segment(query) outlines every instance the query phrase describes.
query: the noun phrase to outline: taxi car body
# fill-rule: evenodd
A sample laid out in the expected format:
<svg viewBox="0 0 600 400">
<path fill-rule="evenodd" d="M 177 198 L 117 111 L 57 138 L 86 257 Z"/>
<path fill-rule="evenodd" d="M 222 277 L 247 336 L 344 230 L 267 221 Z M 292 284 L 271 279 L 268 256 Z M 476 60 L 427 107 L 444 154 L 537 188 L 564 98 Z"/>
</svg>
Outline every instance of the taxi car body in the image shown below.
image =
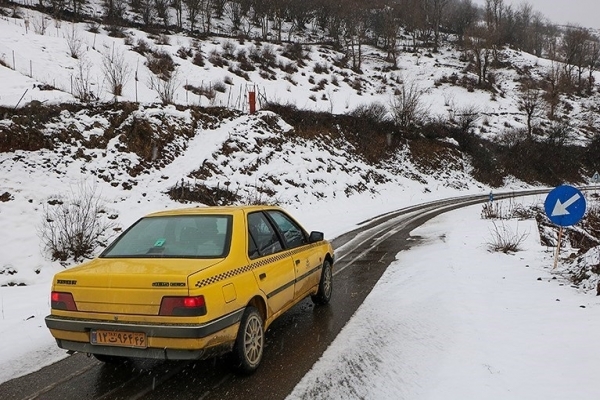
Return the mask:
<svg viewBox="0 0 600 400">
<path fill-rule="evenodd" d="M 194 208 L 159 212 L 142 217 L 122 234 L 96 259 L 56 274 L 53 280 L 51 298 L 51 314 L 44 319 L 59 347 L 71 351 L 88 353 L 105 362 L 116 362 L 132 357 L 167 359 L 201 359 L 231 351 L 237 368 L 245 372 L 254 372 L 262 358 L 265 331 L 277 317 L 309 295 L 316 304 L 328 304 L 332 291 L 333 248 L 320 231 L 308 233 L 281 208 L 268 206 L 238 206 Z"/>
</svg>

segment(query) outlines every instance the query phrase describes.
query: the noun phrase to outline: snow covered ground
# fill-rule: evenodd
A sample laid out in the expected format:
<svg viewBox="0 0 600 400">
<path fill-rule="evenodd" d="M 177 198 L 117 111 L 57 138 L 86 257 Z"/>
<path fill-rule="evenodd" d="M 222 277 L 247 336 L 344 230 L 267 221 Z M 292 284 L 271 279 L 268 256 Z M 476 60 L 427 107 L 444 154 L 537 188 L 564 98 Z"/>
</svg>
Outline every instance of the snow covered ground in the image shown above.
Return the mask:
<svg viewBox="0 0 600 400">
<path fill-rule="evenodd" d="M 480 219 L 481 205 L 447 213 L 434 219 L 412 232 L 424 239 L 421 245 L 400 254 L 336 340 L 290 395 L 289 399 L 343 399 L 354 398 L 377 399 L 462 399 L 466 398 L 509 399 L 594 399 L 595 374 L 600 367 L 600 349 L 590 345 L 590 339 L 600 335 L 600 298 L 573 288 L 560 277 L 560 269 L 552 271 L 553 251 L 540 245 L 535 221 L 503 221 L 514 232 L 529 234 L 517 254 L 490 253 L 487 247 L 493 222 Z M 0 288 L 2 315 L 0 322 L 0 382 L 34 370 L 66 356 L 64 351 L 57 349 L 42 320 L 49 310 L 48 297 L 49 283 L 31 286 Z M 308 228 L 317 228 L 324 219 L 336 235 L 351 228 L 362 219 L 406 205 L 406 197 L 395 197 L 392 188 L 381 197 L 346 200 L 294 210 Z M 531 197 L 523 200 L 525 206 L 544 199 Z"/>
<path fill-rule="evenodd" d="M 481 206 L 472 206 L 437 217 L 413 232 L 426 240 L 423 244 L 400 254 L 332 345 L 287 399 L 558 399 L 597 399 L 596 377 L 600 364 L 600 349 L 590 341 L 600 333 L 600 298 L 577 291 L 552 270 L 552 253 L 540 245 L 535 221 L 508 221 L 514 231 L 530 233 L 520 252 L 510 255 L 488 252 L 486 244 L 490 239 L 491 221 L 480 219 Z"/>
</svg>

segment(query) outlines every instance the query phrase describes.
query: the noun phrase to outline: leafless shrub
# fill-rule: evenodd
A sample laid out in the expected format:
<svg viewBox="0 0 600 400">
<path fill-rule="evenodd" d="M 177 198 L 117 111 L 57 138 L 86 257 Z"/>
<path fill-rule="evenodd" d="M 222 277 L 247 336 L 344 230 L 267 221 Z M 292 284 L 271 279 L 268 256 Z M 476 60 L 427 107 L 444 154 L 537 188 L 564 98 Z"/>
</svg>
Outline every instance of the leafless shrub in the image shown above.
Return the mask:
<svg viewBox="0 0 600 400">
<path fill-rule="evenodd" d="M 507 149 L 510 149 L 525 141 L 527 138 L 527 131 L 523 129 L 507 129 L 504 133 L 499 139 L 499 143 L 507 147 Z"/>
<path fill-rule="evenodd" d="M 511 228 L 502 223 L 499 227 L 494 221 L 493 224 L 494 228 L 490 230 L 491 238 L 487 243 L 489 250 L 493 252 L 499 252 L 508 253 L 520 251 L 522 243 L 526 240 L 530 233 L 519 233 L 518 228 L 514 233 Z"/>
<path fill-rule="evenodd" d="M 89 185 L 81 183 L 77 192 L 72 190 L 65 198 L 60 198 L 50 204 L 44 206 L 43 218 L 38 233 L 45 247 L 45 250 L 49 252 L 52 260 L 64 261 L 71 259 L 78 261 L 87 258 L 91 258 L 98 247 L 105 246 L 108 239 L 116 226 L 115 222 L 109 218 L 103 201 L 95 185 Z"/>
<path fill-rule="evenodd" d="M 223 51 L 223 56 L 226 58 L 230 59 L 234 59 L 234 53 L 236 49 L 236 45 L 231 41 L 230 40 L 226 40 L 222 45 Z"/>
<path fill-rule="evenodd" d="M 282 55 L 292 60 L 294 60 L 300 63 L 306 57 L 306 53 L 303 47 L 300 43 L 295 42 L 293 43 L 286 44 L 283 50 Z"/>
<path fill-rule="evenodd" d="M 327 73 L 328 71 L 327 65 L 326 64 L 316 63 L 315 64 L 313 68 L 313 71 L 317 74 Z"/>
<path fill-rule="evenodd" d="M 121 51 L 116 51 L 106 51 L 102 56 L 102 69 L 104 76 L 108 83 L 110 92 L 115 96 L 121 96 L 123 91 L 124 86 L 130 77 L 132 71 L 125 59 L 125 53 Z"/>
<path fill-rule="evenodd" d="M 170 45 L 170 37 L 164 34 L 160 34 L 154 41 L 156 45 Z"/>
<path fill-rule="evenodd" d="M 212 86 L 214 90 L 218 92 L 225 93 L 227 89 L 226 83 L 217 81 Z M 227 79 L 227 78 L 228 77 L 224 78 Z"/>
<path fill-rule="evenodd" d="M 207 86 L 203 85 L 199 87 L 198 87 L 188 84 L 184 86 L 184 89 L 190 91 L 195 94 L 200 96 L 201 94 L 210 100 L 214 99 L 216 95 L 216 92 L 212 86 L 212 85 Z"/>
<path fill-rule="evenodd" d="M 91 67 L 91 63 L 85 59 L 80 59 L 74 74 L 71 76 L 72 86 L 72 94 L 81 101 L 85 103 L 93 101 L 96 98 L 92 91 Z"/>
<path fill-rule="evenodd" d="M 49 20 L 50 19 L 43 15 L 37 18 L 32 18 L 32 22 L 35 34 L 44 35 L 49 25 Z"/>
<path fill-rule="evenodd" d="M 534 218 L 537 212 L 537 210 L 532 206 L 527 207 L 520 203 L 513 202 L 511 198 L 508 200 L 489 202 L 482 205 L 481 218 L 484 219 L 499 219 L 503 220 L 514 219 L 519 219 L 521 220 Z"/>
<path fill-rule="evenodd" d="M 222 56 L 217 50 L 214 50 L 210 52 L 208 59 L 208 61 L 216 67 L 223 67 L 223 66 L 228 64 L 226 60 L 224 60 Z"/>
<path fill-rule="evenodd" d="M 164 51 L 157 51 L 147 56 L 147 61 L 146 65 L 151 71 L 161 79 L 166 80 L 170 79 L 171 75 L 175 70 L 176 66 L 170 54 Z"/>
<path fill-rule="evenodd" d="M 354 110 L 350 112 L 350 115 L 354 116 L 360 119 L 366 119 L 373 122 L 378 123 L 382 123 L 387 121 L 389 112 L 387 108 L 384 104 L 377 102 L 368 104 L 364 104 L 357 106 Z"/>
<path fill-rule="evenodd" d="M 193 56 L 193 52 L 192 49 L 182 46 L 177 50 L 177 56 L 183 59 L 186 59 Z"/>
<path fill-rule="evenodd" d="M 455 114 L 454 117 L 458 126 L 463 133 L 468 133 L 475 124 L 475 123 L 481 116 L 481 111 L 479 107 L 475 105 L 466 105 L 455 110 Z"/>
<path fill-rule="evenodd" d="M 75 24 L 71 24 L 70 30 L 68 28 L 64 34 L 69 50 L 70 56 L 75 59 L 77 59 L 81 56 L 82 52 L 83 45 L 83 41 L 79 32 L 76 28 Z"/>
<path fill-rule="evenodd" d="M 198 66 L 203 67 L 205 64 L 204 57 L 201 51 L 199 49 L 195 51 L 192 61 L 193 64 Z"/>
<path fill-rule="evenodd" d="M 506 219 L 500 202 L 489 202 L 482 205 L 481 218 L 484 219 Z"/>
<path fill-rule="evenodd" d="M 92 33 L 96 33 L 96 34 L 100 32 L 100 25 L 98 22 L 94 21 L 91 21 L 87 23 L 87 31 Z"/>
<path fill-rule="evenodd" d="M 126 34 L 124 38 L 123 39 L 123 43 L 127 46 L 133 46 L 135 42 L 134 43 L 135 36 L 134 38 L 133 34 Z"/>
<path fill-rule="evenodd" d="M 296 65 L 293 64 L 295 63 L 289 62 L 280 62 L 279 64 L 279 68 L 280 68 L 282 72 L 284 72 L 288 74 L 294 74 L 298 72 L 298 69 Z"/>
<path fill-rule="evenodd" d="M 173 104 L 174 100 L 175 93 L 178 88 L 180 84 L 178 77 L 176 72 L 167 77 L 162 78 L 157 76 L 151 76 L 149 80 L 149 87 L 154 90 L 158 93 L 159 98 L 163 104 Z"/>
<path fill-rule="evenodd" d="M 137 45 L 133 47 L 133 50 L 142 55 L 145 55 L 152 52 L 152 48 L 146 40 L 140 38 L 137 42 Z"/>
<path fill-rule="evenodd" d="M 571 144 L 575 137 L 575 132 L 569 120 L 565 119 L 560 121 L 553 121 L 551 126 L 547 133 L 546 142 L 553 146 L 560 147 Z"/>
<path fill-rule="evenodd" d="M 112 25 L 106 27 L 109 36 L 117 38 L 124 38 L 125 36 L 125 32 L 124 27 L 116 24 L 110 24 Z"/>
<path fill-rule="evenodd" d="M 274 47 L 271 45 L 265 45 L 260 48 L 253 46 L 251 47 L 249 56 L 251 60 L 261 65 L 265 69 L 277 66 L 276 65 L 276 60 L 277 56 Z"/>
<path fill-rule="evenodd" d="M 275 192 L 268 188 L 260 186 L 254 186 L 246 196 L 242 200 L 242 204 L 255 205 L 265 205 L 274 206 L 281 205 L 280 199 L 275 196 Z"/>
<path fill-rule="evenodd" d="M 415 82 L 403 84 L 400 89 L 398 89 L 391 103 L 392 113 L 396 125 L 402 129 L 406 129 L 414 126 L 418 126 L 423 124 L 427 115 L 428 109 L 423 100 L 424 91 L 420 89 Z"/>
</svg>

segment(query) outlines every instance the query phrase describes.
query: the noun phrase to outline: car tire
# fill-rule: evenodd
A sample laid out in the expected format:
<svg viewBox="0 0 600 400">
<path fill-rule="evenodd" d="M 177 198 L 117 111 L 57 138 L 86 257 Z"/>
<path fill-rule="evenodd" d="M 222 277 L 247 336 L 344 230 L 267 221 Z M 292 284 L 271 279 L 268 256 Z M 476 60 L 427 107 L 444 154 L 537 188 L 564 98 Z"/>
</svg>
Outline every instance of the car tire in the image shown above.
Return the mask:
<svg viewBox="0 0 600 400">
<path fill-rule="evenodd" d="M 233 365 L 236 370 L 243 374 L 251 374 L 257 369 L 262 359 L 264 348 L 264 339 L 265 339 L 263 318 L 256 308 L 252 306 L 248 306 L 243 314 L 237 336 L 232 353 L 233 357 Z"/>
<path fill-rule="evenodd" d="M 102 362 L 106 364 L 118 365 L 126 363 L 129 360 L 125 357 L 115 356 L 99 354 L 92 354 L 97 360 Z"/>
<path fill-rule="evenodd" d="M 322 271 L 317 293 L 311 296 L 313 303 L 317 305 L 325 305 L 329 303 L 332 295 L 333 289 L 333 279 L 332 266 L 330 260 L 325 260 L 323 264 Z"/>
</svg>

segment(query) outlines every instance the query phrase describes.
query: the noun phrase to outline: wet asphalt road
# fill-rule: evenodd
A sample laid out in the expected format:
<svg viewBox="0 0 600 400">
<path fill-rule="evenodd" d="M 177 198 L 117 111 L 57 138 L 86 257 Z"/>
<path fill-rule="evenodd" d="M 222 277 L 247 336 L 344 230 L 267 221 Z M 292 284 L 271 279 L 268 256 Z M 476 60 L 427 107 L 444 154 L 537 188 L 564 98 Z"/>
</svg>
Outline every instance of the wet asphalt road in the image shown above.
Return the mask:
<svg viewBox="0 0 600 400">
<path fill-rule="evenodd" d="M 135 360 L 123 366 L 106 365 L 83 354 L 76 354 L 34 373 L 0 385 L 0 399 L 112 399 L 192 399 L 201 400 L 232 399 L 259 400 L 284 399 L 323 353 L 357 309 L 398 253 L 418 243 L 418 238 L 410 236 L 410 231 L 436 215 L 463 206 L 488 201 L 487 195 L 443 200 L 406 208 L 362 223 L 358 229 L 336 238 L 333 242 L 336 253 L 333 299 L 328 306 L 315 307 L 309 299 L 304 300 L 273 323 L 267 332 L 264 358 L 258 371 L 250 376 L 239 376 L 230 371 L 226 357 L 198 362 L 169 362 L 149 360 Z M 515 196 L 519 193 L 495 194 L 496 199 Z M 536 191 L 528 194 L 540 194 L 546 191 Z"/>
</svg>

